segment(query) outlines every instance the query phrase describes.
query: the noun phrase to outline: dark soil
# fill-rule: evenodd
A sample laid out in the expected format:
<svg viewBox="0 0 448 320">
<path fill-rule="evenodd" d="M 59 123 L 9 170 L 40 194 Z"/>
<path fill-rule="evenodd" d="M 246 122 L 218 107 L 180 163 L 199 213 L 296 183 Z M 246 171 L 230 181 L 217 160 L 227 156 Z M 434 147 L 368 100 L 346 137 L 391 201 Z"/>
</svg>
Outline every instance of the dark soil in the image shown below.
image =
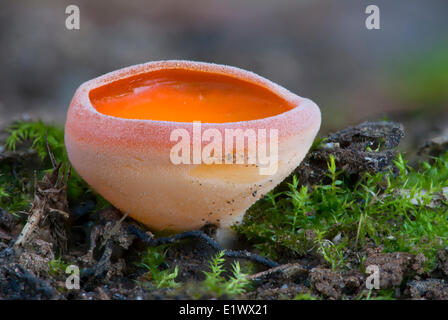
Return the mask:
<svg viewBox="0 0 448 320">
<path fill-rule="evenodd" d="M 321 182 L 325 179 L 328 172 L 327 164 L 332 154 L 335 158 L 335 160 L 338 170 L 344 170 L 344 173 L 355 179 L 359 178 L 361 174 L 366 172 L 373 173 L 384 170 L 390 167 L 392 161 L 396 154 L 396 150 L 404 134 L 404 130 L 402 125 L 392 122 L 365 122 L 355 127 L 351 127 L 329 135 L 316 150 L 309 153 L 306 158 L 301 164 L 293 173 L 297 176 L 299 181 L 303 181 L 307 184 L 313 184 Z"/>
<path fill-rule="evenodd" d="M 147 271 L 136 265 L 147 245 L 128 229 L 131 224 L 143 230 L 143 226 L 128 218 L 121 220 L 122 215 L 112 207 L 95 212 L 95 204 L 88 199 L 81 203 L 68 204 L 65 186 L 70 173 L 67 168 L 57 167 L 36 184 L 34 200 L 28 216 L 28 226 L 35 218 L 35 225 L 28 234 L 23 222 L 0 208 L 0 299 L 182 299 L 198 297 L 198 280 L 203 280 L 209 259 L 216 251 L 201 239 L 183 240 L 169 245 L 166 258 L 167 265 L 180 267 L 177 281 L 187 284 L 180 289 L 156 289 L 144 285 Z M 390 167 L 398 145 L 404 134 L 402 125 L 390 122 L 362 123 L 363 124 L 332 134 L 318 147 L 309 154 L 295 172 L 306 184 L 314 184 L 326 179 L 327 162 L 330 154 L 334 155 L 338 169 L 342 169 L 355 180 L 364 172 L 376 172 Z M 349 271 L 332 270 L 319 258 L 311 255 L 298 258 L 282 257 L 278 260 L 289 262 L 274 268 L 269 268 L 257 263 L 251 277 L 253 290 L 238 298 L 261 299 L 290 299 L 302 294 L 329 299 L 354 299 L 367 296 L 366 283 L 367 274 L 356 268 Z M 378 265 L 382 274 L 380 280 L 382 290 L 390 290 L 394 298 L 413 299 L 448 299 L 448 285 L 444 280 L 448 275 L 448 249 L 440 251 L 438 266 L 432 274 L 426 274 L 423 270 L 424 256 L 405 253 L 383 253 L 382 248 L 371 245 L 352 253 L 353 257 L 364 256 L 363 267 Z M 81 267 L 81 289 L 68 291 L 65 286 L 67 275 L 63 272 L 51 272 L 49 262 L 60 257 L 64 263 Z M 25 161 L 28 166 L 36 156 L 22 151 L 8 153 L 3 150 L 0 154 L 0 161 Z M 242 239 L 241 245 L 252 251 L 256 251 Z M 213 236 L 213 228 L 204 231 Z M 154 236 L 149 232 L 145 232 L 150 237 Z M 206 294 L 199 298 L 209 298 Z"/>
</svg>

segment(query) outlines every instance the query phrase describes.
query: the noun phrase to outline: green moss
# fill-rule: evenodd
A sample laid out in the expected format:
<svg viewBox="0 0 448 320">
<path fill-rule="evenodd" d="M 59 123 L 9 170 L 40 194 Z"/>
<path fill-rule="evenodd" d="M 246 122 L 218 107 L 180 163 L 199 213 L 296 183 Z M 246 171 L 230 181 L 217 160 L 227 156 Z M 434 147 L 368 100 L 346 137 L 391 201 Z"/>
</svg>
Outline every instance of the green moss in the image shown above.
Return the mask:
<svg viewBox="0 0 448 320">
<path fill-rule="evenodd" d="M 14 169 L 10 165 L 4 164 L 0 164 L 0 207 L 7 211 L 17 218 L 19 218 L 19 213 L 22 211 L 26 211 L 31 207 L 33 183 L 30 176 L 25 175 L 25 176 L 16 174 Z"/>
<path fill-rule="evenodd" d="M 250 282 L 247 278 L 247 275 L 242 272 L 239 263 L 235 262 L 232 266 L 232 275 L 227 279 L 223 277 L 224 269 L 223 265 L 224 263 L 224 252 L 221 252 L 212 258 L 209 264 L 210 271 L 204 272 L 206 277 L 202 286 L 206 294 L 210 294 L 216 297 L 226 296 L 229 298 L 242 294 L 246 291 L 249 286 Z"/>
<path fill-rule="evenodd" d="M 425 161 L 416 169 L 409 167 L 401 154 L 397 157 L 395 164 L 399 174 L 389 171 L 373 175 L 365 174 L 364 178 L 355 184 L 351 183 L 342 172 L 337 172 L 333 157 L 328 164 L 328 175 L 331 179 L 328 184 L 316 185 L 309 189 L 304 186 L 300 186 L 295 178 L 289 184 L 289 191 L 278 193 L 274 190 L 252 207 L 246 215 L 243 224 L 235 228 L 238 232 L 244 235 L 265 254 L 277 260 L 286 250 L 301 256 L 312 251 L 322 256 L 332 268 L 345 268 L 345 258 L 349 252 L 360 248 L 369 242 L 383 246 L 386 253 L 399 251 L 424 254 L 427 259 L 427 268 L 431 268 L 435 265 L 437 251 L 448 244 L 448 204 L 440 194 L 443 187 L 448 187 L 448 152 L 431 163 Z"/>
<path fill-rule="evenodd" d="M 204 271 L 205 279 L 199 282 L 190 282 L 184 283 L 175 281 L 178 275 L 178 267 L 170 268 L 166 261 L 166 246 L 160 246 L 158 247 L 149 247 L 142 257 L 137 266 L 145 268 L 148 272 L 147 277 L 148 281 L 140 281 L 139 284 L 144 287 L 150 288 L 178 288 L 179 290 L 186 289 L 193 297 L 200 298 L 207 296 L 231 298 L 245 293 L 250 287 L 250 281 L 247 277 L 246 273 L 242 272 L 239 262 L 232 263 L 232 270 L 228 276 L 224 266 L 224 252 L 220 252 L 211 258 L 209 264 L 209 271 Z"/>
<path fill-rule="evenodd" d="M 69 265 L 62 260 L 62 258 L 57 258 L 59 259 L 53 259 L 48 263 L 49 267 L 49 274 L 53 276 L 56 276 L 65 273 L 65 271 Z"/>
<path fill-rule="evenodd" d="M 301 256 L 311 253 L 320 255 L 332 269 L 347 269 L 347 255 L 361 249 L 367 244 L 382 246 L 387 253 L 399 251 L 424 254 L 427 259 L 427 269 L 431 270 L 435 266 L 437 251 L 448 245 L 448 206 L 446 196 L 442 196 L 443 188 L 448 187 L 448 152 L 439 157 L 411 169 L 401 154 L 395 160 L 395 169 L 373 175 L 367 174 L 355 184 L 336 168 L 334 158 L 330 158 L 328 165 L 329 182 L 309 187 L 301 186 L 295 177 L 288 183 L 289 190 L 280 192 L 275 189 L 249 209 L 242 225 L 235 227 L 240 234 L 246 237 L 267 256 L 277 259 L 290 253 Z M 38 178 L 53 167 L 48 154 L 48 146 L 57 161 L 69 166 L 62 129 L 39 122 L 19 122 L 10 127 L 6 145 L 12 151 L 28 141 L 39 156 L 44 169 L 37 172 Z M 21 170 L 17 171 L 11 164 L 0 163 L 0 206 L 14 214 L 29 208 L 33 196 L 34 175 Z M 210 261 L 210 271 L 205 272 L 205 280 L 199 284 L 204 294 L 231 297 L 245 292 L 249 286 L 246 276 L 236 262 L 228 277 L 223 267 L 222 255 L 218 255 Z M 159 288 L 180 286 L 176 281 L 178 269 L 166 267 L 164 247 L 149 248 L 142 258 L 140 266 L 148 269 L 152 284 Z M 73 171 L 68 189 L 70 199 L 74 201 L 91 193 L 95 196 L 98 205 L 107 205 L 106 201 L 94 194 L 80 176 Z M 63 267 L 63 261 L 55 260 L 50 263 L 50 270 L 56 271 Z M 378 296 L 389 297 L 390 291 Z M 315 148 L 324 141 L 320 140 L 315 143 Z M 371 295 L 365 295 L 359 298 L 369 299 Z M 363 258 L 359 258 L 361 267 Z"/>
<path fill-rule="evenodd" d="M 6 140 L 6 147 L 11 151 L 15 151 L 18 145 L 27 141 L 31 142 L 31 147 L 39 156 L 43 160 L 48 157 L 47 141 L 49 147 L 54 155 L 57 161 L 69 162 L 65 151 L 64 140 L 64 131 L 61 127 L 45 124 L 41 120 L 34 122 L 19 121 L 12 124 L 7 130 L 9 134 L 8 138 Z"/>
<path fill-rule="evenodd" d="M 297 295 L 296 295 L 293 300 L 318 300 L 319 298 L 315 296 L 314 296 L 310 293 L 301 293 Z"/>
<path fill-rule="evenodd" d="M 20 121 L 12 124 L 7 130 L 9 134 L 6 140 L 5 145 L 8 150 L 14 151 L 21 145 L 31 144 L 30 149 L 34 150 L 37 154 L 42 163 L 43 169 L 37 173 L 37 178 L 41 178 L 45 173 L 51 171 L 53 167 L 53 162 L 58 163 L 62 163 L 63 167 L 68 168 L 70 165 L 65 147 L 64 138 L 64 129 L 55 125 L 46 124 L 41 121 L 29 122 Z M 98 207 L 104 207 L 109 204 L 100 196 L 93 192 L 83 179 L 78 175 L 74 169 L 72 169 L 67 191 L 69 201 L 76 201 L 82 197 L 84 198 L 90 196 L 94 197 Z M 10 168 L 0 167 L 0 173 L 6 175 L 11 172 Z M 11 183 L 16 178 L 9 175 L 7 180 Z M 50 151 L 54 157 L 53 161 L 50 157 Z M 30 193 L 30 190 L 21 190 L 26 193 Z M 0 183 L 0 186 L 4 185 Z"/>
<path fill-rule="evenodd" d="M 357 300 L 395 300 L 395 294 L 394 289 L 389 289 L 376 291 L 372 289 L 368 291 L 364 290 L 356 299 Z"/>
<path fill-rule="evenodd" d="M 149 280 L 151 280 L 156 288 L 177 288 L 180 284 L 175 281 L 175 280 L 178 275 L 178 267 L 176 266 L 172 272 L 170 269 L 162 269 L 161 267 L 166 264 L 165 258 L 166 256 L 166 250 L 164 246 L 157 247 L 149 247 L 145 253 L 142 257 L 141 262 L 137 265 L 144 268 L 149 271 Z"/>
</svg>

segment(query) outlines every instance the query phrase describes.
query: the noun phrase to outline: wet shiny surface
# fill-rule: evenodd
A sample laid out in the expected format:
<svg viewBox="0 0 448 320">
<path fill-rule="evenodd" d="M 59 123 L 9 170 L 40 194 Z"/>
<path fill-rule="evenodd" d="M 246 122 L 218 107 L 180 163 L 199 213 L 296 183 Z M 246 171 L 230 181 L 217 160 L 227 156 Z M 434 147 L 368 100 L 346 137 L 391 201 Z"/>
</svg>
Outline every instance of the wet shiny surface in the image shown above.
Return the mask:
<svg viewBox="0 0 448 320">
<path fill-rule="evenodd" d="M 94 106 L 100 113 L 126 119 L 142 119 L 181 122 L 200 121 L 210 123 L 219 123 L 244 121 L 264 118 L 277 115 L 294 108 L 284 100 L 267 89 L 245 81 L 222 75 L 194 71 L 173 69 L 169 70 L 156 71 L 116 81 L 110 84 L 95 89 L 90 92 L 90 98 Z"/>
</svg>

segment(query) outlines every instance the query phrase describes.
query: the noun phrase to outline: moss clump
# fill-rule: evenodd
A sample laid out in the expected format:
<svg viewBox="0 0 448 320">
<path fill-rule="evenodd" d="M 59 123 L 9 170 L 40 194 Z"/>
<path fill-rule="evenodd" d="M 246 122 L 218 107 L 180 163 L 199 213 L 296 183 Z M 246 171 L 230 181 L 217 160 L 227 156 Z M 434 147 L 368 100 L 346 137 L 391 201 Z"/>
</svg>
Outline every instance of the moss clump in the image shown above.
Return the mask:
<svg viewBox="0 0 448 320">
<path fill-rule="evenodd" d="M 281 187 L 269 193 L 249 210 L 242 225 L 235 228 L 266 255 L 281 262 L 291 262 L 290 256 L 310 256 L 320 258 L 325 264 L 324 268 L 330 267 L 341 275 L 348 269 L 362 268 L 366 248 L 380 246 L 387 252 L 399 252 L 422 253 L 426 258 L 426 271 L 433 270 L 437 260 L 437 252 L 448 245 L 448 152 L 411 168 L 401 154 L 395 158 L 393 168 L 377 173 L 367 173 L 362 167 L 354 176 L 337 169 L 337 155 L 332 148 L 326 154 L 335 156 L 321 157 L 322 182 L 306 186 L 301 184 L 296 177 L 286 180 Z M 31 149 L 40 157 L 39 164 L 23 163 L 17 159 L 0 162 L 0 207 L 13 214 L 20 215 L 20 211 L 28 209 L 32 200 L 35 177 L 39 179 L 58 162 L 69 167 L 62 129 L 39 122 L 19 122 L 10 127 L 6 144 L 9 150 Z M 177 266 L 167 266 L 164 247 L 149 248 L 142 256 L 139 266 L 144 269 L 146 278 L 138 284 L 150 289 L 171 288 L 170 292 L 187 292 L 190 297 L 234 297 L 247 294 L 251 287 L 248 279 L 237 263 L 229 270 L 224 270 L 222 253 L 212 258 L 207 269 L 196 271 L 204 278 L 199 281 L 179 283 L 178 270 L 183 270 L 182 262 Z M 100 196 L 95 195 L 79 175 L 73 172 L 68 187 L 71 202 L 77 203 L 87 196 L 95 197 L 97 205 L 105 203 Z M 366 150 L 371 154 L 361 154 L 357 160 L 381 151 L 382 142 L 366 147 L 364 141 L 358 142 L 350 151 L 359 149 Z M 377 294 L 371 292 L 355 293 L 359 299 L 387 298 L 393 297 L 393 290 L 388 289 Z M 49 262 L 50 273 L 56 277 L 66 265 L 60 258 Z M 310 293 L 299 294 L 296 299 L 311 299 L 317 297 L 311 286 Z M 357 261 L 353 264 L 353 255 L 358 255 Z M 316 140 L 315 149 L 323 142 Z M 393 153 L 390 149 L 390 159 L 394 159 Z M 320 165 L 318 160 L 313 165 Z M 55 155 L 52 160 L 49 154 Z"/>
<path fill-rule="evenodd" d="M 27 148 L 37 153 L 40 161 L 38 168 L 22 168 L 21 172 L 28 180 L 34 180 L 33 171 L 38 169 L 36 173 L 38 179 L 42 178 L 45 173 L 50 171 L 56 163 L 62 163 L 62 167 L 69 167 L 70 165 L 65 147 L 64 138 L 64 129 L 56 125 L 46 124 L 39 120 L 32 122 L 19 121 L 12 124 L 7 130 L 8 136 L 5 142 L 5 147 L 10 151 L 15 151 L 19 148 Z M 7 193 L 14 206 L 9 205 L 5 207 L 13 213 L 19 208 L 25 208 L 24 203 L 29 203 L 31 199 L 29 195 L 32 194 L 32 184 L 27 186 L 14 174 L 13 169 L 10 165 L 0 165 L 0 189 Z M 109 204 L 99 195 L 94 193 L 83 179 L 72 169 L 67 191 L 69 201 L 76 202 L 80 199 L 90 197 L 94 198 L 98 207 L 104 207 Z M 21 194 L 26 197 L 21 202 L 19 194 Z"/>
<path fill-rule="evenodd" d="M 0 208 L 1 208 L 7 211 L 17 218 L 20 218 L 20 212 L 29 210 L 32 199 L 32 184 L 29 178 L 17 175 L 14 169 L 9 165 L 0 163 Z"/>
<path fill-rule="evenodd" d="M 448 186 L 448 152 L 431 162 L 423 162 L 415 169 L 410 167 L 400 153 L 394 162 L 396 169 L 374 174 L 366 174 L 358 181 L 354 183 L 341 172 L 337 172 L 333 156 L 328 164 L 328 172 L 329 182 L 311 187 L 300 186 L 295 176 L 288 185 L 290 190 L 281 192 L 272 191 L 250 209 L 243 223 L 235 229 L 245 236 L 266 255 L 277 259 L 286 251 L 302 256 L 311 251 L 317 252 L 334 268 L 345 268 L 345 258 L 349 251 L 357 250 L 366 244 L 373 243 L 377 246 L 382 246 L 386 252 L 399 252 L 423 253 L 427 259 L 427 268 L 431 269 L 435 265 L 437 251 L 448 244 L 448 204 L 442 190 Z"/>
<path fill-rule="evenodd" d="M 149 247 L 145 253 L 142 256 L 141 262 L 136 265 L 144 268 L 148 270 L 147 277 L 157 289 L 164 288 L 176 288 L 180 286 L 180 283 L 176 282 L 175 280 L 178 275 L 178 267 L 176 266 L 172 271 L 166 268 L 164 269 L 162 268 L 167 266 L 165 259 L 166 257 L 166 250 L 164 246 L 158 247 Z M 142 285 L 146 285 L 143 282 Z"/>
<path fill-rule="evenodd" d="M 215 256 L 213 257 L 209 263 L 210 271 L 204 272 L 206 277 L 202 286 L 204 289 L 205 294 L 210 294 L 216 297 L 220 297 L 224 296 L 229 297 L 233 297 L 245 293 L 250 284 L 250 280 L 246 277 L 247 275 L 242 272 L 240 267 L 239 262 L 235 262 L 232 267 L 232 275 L 227 279 L 223 277 L 224 269 L 224 252 L 220 252 Z"/>
<path fill-rule="evenodd" d="M 49 271 L 50 275 L 55 276 L 62 275 L 60 274 L 65 274 L 65 272 L 69 264 L 63 261 L 61 257 L 60 257 L 56 259 L 53 259 L 48 263 L 49 267 Z"/>
</svg>

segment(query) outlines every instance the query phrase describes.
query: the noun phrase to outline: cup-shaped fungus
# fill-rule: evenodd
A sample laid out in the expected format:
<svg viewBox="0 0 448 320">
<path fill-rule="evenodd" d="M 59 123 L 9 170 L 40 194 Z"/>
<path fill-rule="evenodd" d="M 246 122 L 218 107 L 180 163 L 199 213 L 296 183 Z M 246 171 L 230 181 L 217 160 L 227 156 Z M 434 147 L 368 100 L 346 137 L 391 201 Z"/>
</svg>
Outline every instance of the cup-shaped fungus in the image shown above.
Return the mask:
<svg viewBox="0 0 448 320">
<path fill-rule="evenodd" d="M 245 212 L 252 204 L 282 181 L 303 159 L 320 127 L 321 117 L 319 108 L 311 100 L 297 96 L 284 88 L 254 73 L 233 67 L 188 61 L 159 61 L 129 67 L 100 76 L 81 85 L 75 93 L 67 115 L 65 140 L 70 162 L 88 184 L 116 207 L 153 230 L 182 231 L 197 229 L 210 222 L 225 230 L 242 219 Z"/>
</svg>

